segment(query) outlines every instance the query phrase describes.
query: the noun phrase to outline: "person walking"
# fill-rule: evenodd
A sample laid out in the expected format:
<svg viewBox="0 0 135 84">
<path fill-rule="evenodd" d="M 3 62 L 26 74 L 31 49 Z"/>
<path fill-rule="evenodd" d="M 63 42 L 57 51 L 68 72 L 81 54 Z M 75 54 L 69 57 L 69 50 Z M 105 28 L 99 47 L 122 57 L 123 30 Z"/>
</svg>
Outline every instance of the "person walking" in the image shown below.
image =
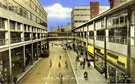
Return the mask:
<svg viewBox="0 0 135 84">
<path fill-rule="evenodd" d="M 14 84 L 17 84 L 17 77 L 15 75 L 13 79 Z"/>
<path fill-rule="evenodd" d="M 63 74 L 61 73 L 59 73 L 60 84 L 64 83 L 63 82 Z"/>
<path fill-rule="evenodd" d="M 88 60 L 87 65 L 89 69 L 91 66 L 90 62 Z"/>
<path fill-rule="evenodd" d="M 60 61 L 61 59 L 61 54 L 59 57 Z"/>
<path fill-rule="evenodd" d="M 52 67 L 52 60 L 50 58 L 50 67 Z"/>
<path fill-rule="evenodd" d="M 83 64 L 83 69 L 85 69 L 85 67 L 86 59 L 84 57 Z"/>
<path fill-rule="evenodd" d="M 68 64 L 66 60 L 65 63 L 65 67 L 68 68 Z"/>
<path fill-rule="evenodd" d="M 61 67 L 61 63 L 59 61 L 58 65 L 59 69 Z"/>
<path fill-rule="evenodd" d="M 88 80 L 88 72 L 86 70 L 84 73 L 84 79 L 87 80 Z"/>
</svg>

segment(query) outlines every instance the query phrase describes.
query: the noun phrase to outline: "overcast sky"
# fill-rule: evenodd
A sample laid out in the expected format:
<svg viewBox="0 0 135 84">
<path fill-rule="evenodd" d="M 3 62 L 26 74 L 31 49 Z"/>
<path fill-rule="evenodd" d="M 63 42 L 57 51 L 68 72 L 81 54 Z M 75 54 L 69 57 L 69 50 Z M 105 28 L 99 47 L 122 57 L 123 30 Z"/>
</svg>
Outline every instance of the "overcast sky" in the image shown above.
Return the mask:
<svg viewBox="0 0 135 84">
<path fill-rule="evenodd" d="M 105 6 L 109 5 L 109 4 L 108 0 L 39 0 L 43 7 L 44 7 L 48 14 L 48 31 L 51 31 L 51 28 L 55 26 L 59 26 L 63 25 L 62 26 L 66 25 L 71 22 L 71 15 L 72 7 L 77 6 L 75 5 L 80 5 L 89 6 L 90 1 L 99 1 L 100 3 L 100 5 L 104 5 Z"/>
</svg>

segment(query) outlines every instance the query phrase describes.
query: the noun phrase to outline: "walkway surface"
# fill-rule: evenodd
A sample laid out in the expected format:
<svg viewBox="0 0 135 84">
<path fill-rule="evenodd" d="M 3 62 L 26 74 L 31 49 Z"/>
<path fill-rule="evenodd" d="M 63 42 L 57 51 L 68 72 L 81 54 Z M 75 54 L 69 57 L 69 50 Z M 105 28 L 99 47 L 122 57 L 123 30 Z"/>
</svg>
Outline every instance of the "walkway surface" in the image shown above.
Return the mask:
<svg viewBox="0 0 135 84">
<path fill-rule="evenodd" d="M 58 45 L 56 47 L 54 44 L 53 48 L 51 45 L 50 48 L 50 54 L 49 58 L 42 58 L 29 73 L 20 81 L 20 84 L 76 84 L 76 82 L 73 71 L 72 70 L 70 63 L 68 59 L 68 57 L 66 53 L 63 49 L 63 48 Z M 65 62 L 66 60 L 68 64 L 68 68 L 65 67 Z M 60 74 L 60 72 L 63 76 L 62 81 L 59 76 Z M 50 62 L 50 60 L 52 61 L 52 65 L 51 67 L 49 66 Z M 57 66 L 59 65 L 59 61 L 61 66 L 62 67 Z M 60 58 L 61 55 L 61 60 Z"/>
<path fill-rule="evenodd" d="M 92 68 L 88 68 L 82 69 L 82 67 L 80 67 L 79 62 L 75 62 L 77 61 L 75 60 L 77 55 L 74 51 L 70 50 L 63 50 L 63 48 L 59 45 L 50 45 L 50 56 L 47 58 L 41 58 L 41 59 L 31 70 L 20 82 L 19 84 L 107 84 L 107 82 L 103 75 L 100 74 L 96 69 Z M 82 77 L 84 77 L 84 71 L 87 71 L 88 73 L 88 80 L 86 80 Z M 65 61 L 67 61 L 68 67 L 67 69 L 65 66 Z M 60 74 L 60 72 L 63 76 L 62 81 L 59 76 Z M 49 63 L 50 65 L 50 59 L 52 61 L 52 65 L 50 68 Z M 59 64 L 60 62 L 60 66 L 59 68 Z M 61 60 L 60 58 L 61 55 Z"/>
<path fill-rule="evenodd" d="M 70 50 L 67 50 L 67 53 L 69 57 L 70 61 L 72 65 L 71 65 L 76 78 L 77 84 L 107 84 L 107 81 L 104 76 L 99 73 L 95 68 L 91 67 L 92 68 L 85 67 L 85 69 L 84 69 L 81 67 L 79 62 L 75 62 L 77 61 L 75 60 L 77 55 L 74 51 Z M 86 80 L 82 77 L 84 77 L 84 72 L 87 71 L 88 73 L 88 80 Z"/>
</svg>

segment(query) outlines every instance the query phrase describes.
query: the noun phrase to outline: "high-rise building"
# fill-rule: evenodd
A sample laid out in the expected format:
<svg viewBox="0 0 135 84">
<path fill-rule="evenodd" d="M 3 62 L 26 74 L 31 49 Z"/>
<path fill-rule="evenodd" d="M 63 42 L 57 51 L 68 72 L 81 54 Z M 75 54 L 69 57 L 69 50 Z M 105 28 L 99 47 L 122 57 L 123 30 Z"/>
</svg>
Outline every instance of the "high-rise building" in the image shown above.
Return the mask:
<svg viewBox="0 0 135 84">
<path fill-rule="evenodd" d="M 87 22 L 92 18 L 98 15 L 99 14 L 100 14 L 109 9 L 109 6 L 99 6 L 99 2 L 90 2 L 90 6 L 75 6 L 72 10 L 72 15 L 71 13 L 72 17 L 72 28 L 75 28 Z"/>
<path fill-rule="evenodd" d="M 12 83 L 14 77 L 17 77 L 18 81 L 22 78 L 22 77 L 31 67 L 38 59 L 41 54 L 43 54 L 44 51 L 48 49 L 47 36 L 47 29 L 48 31 L 47 24 L 47 14 L 43 7 L 40 4 L 38 0 L 0 0 L 0 79 L 4 82 L 1 84 L 11 84 L 11 81 Z"/>
</svg>

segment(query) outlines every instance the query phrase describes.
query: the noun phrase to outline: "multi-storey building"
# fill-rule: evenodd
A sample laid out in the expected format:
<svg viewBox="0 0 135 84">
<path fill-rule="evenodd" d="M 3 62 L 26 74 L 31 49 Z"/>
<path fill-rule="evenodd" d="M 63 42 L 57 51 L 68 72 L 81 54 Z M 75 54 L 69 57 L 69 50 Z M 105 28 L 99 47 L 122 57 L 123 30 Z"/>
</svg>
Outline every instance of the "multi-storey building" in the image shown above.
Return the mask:
<svg viewBox="0 0 135 84">
<path fill-rule="evenodd" d="M 11 84 L 13 80 L 14 77 L 17 77 L 18 81 L 19 81 L 26 72 L 32 67 L 34 63 L 38 61 L 39 56 L 44 53 L 45 49 L 46 51 L 48 47 L 47 44 L 47 14 L 38 1 L 39 0 L 0 0 L 0 82 L 2 82 L 2 84 Z"/>
<path fill-rule="evenodd" d="M 99 2 L 90 2 L 90 6 L 74 6 L 74 9 L 73 7 L 71 15 L 72 17 L 72 29 L 77 27 L 87 22 L 92 18 L 98 15 L 99 14 L 103 13 L 104 12 L 109 9 L 109 6 L 99 6 Z"/>
<path fill-rule="evenodd" d="M 93 63 L 95 68 L 102 74 L 112 83 L 127 83 L 132 82 L 130 83 L 135 83 L 135 69 L 134 71 L 135 63 L 135 18 L 135 9 L 134 4 L 135 6 L 135 1 L 133 0 L 128 0 L 119 5 L 103 13 L 92 19 L 88 22 L 72 30 L 74 33 L 75 38 L 74 43 L 77 49 L 80 48 L 80 51 L 84 51 L 79 54 L 85 53 L 87 57 L 91 57 L 94 61 Z"/>
</svg>

